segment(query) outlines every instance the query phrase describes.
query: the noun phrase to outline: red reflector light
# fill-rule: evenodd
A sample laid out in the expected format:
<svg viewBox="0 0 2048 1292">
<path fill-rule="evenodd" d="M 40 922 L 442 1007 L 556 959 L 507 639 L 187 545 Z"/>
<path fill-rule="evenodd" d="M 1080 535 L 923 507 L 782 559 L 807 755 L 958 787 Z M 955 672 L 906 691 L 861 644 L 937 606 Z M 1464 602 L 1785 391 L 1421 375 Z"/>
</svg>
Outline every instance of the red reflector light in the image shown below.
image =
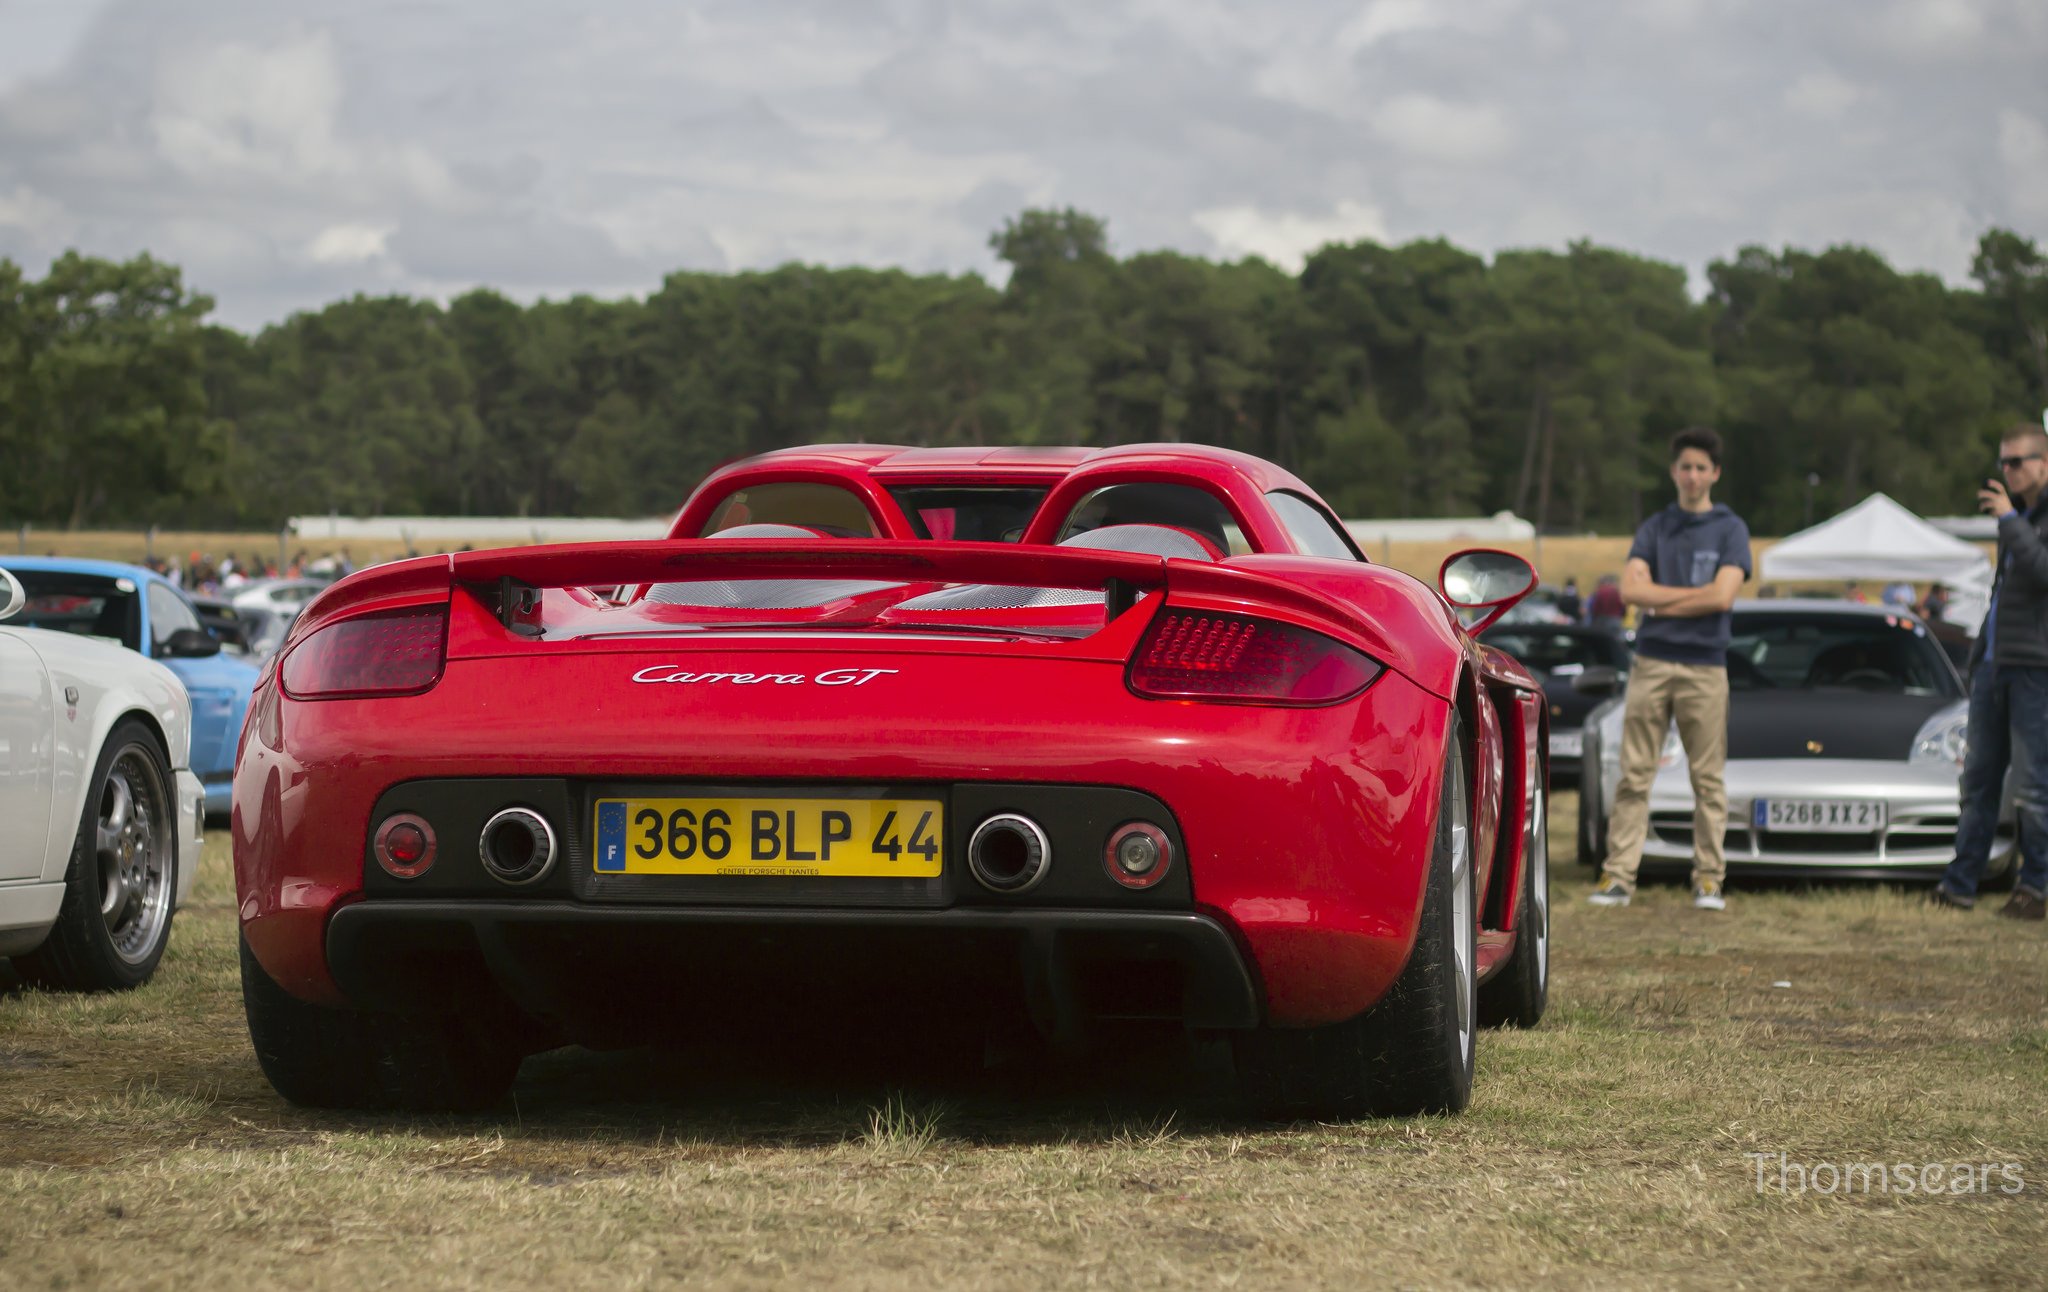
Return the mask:
<svg viewBox="0 0 2048 1292">
<path fill-rule="evenodd" d="M 387 818 L 379 825 L 373 840 L 373 851 L 380 866 L 396 879 L 413 879 L 426 872 L 433 864 L 437 850 L 437 842 L 431 825 L 422 818 L 407 812 Z"/>
<path fill-rule="evenodd" d="M 1105 847 L 1104 862 L 1110 877 L 1127 888 L 1144 889 L 1156 885 L 1168 872 L 1172 859 L 1172 844 L 1162 829 L 1148 822 L 1129 822 L 1117 829 L 1110 837 Z"/>
<path fill-rule="evenodd" d="M 422 692 L 436 683 L 443 667 L 447 604 L 436 603 L 353 617 L 322 627 L 292 649 L 283 661 L 281 676 L 285 691 L 295 699 Z"/>
<path fill-rule="evenodd" d="M 1318 705 L 1338 702 L 1357 694 L 1383 671 L 1379 662 L 1334 639 L 1306 629 L 1254 617 L 1213 612 L 1166 609 L 1156 618 L 1138 647 L 1129 670 L 1129 685 L 1137 694 L 1152 697 L 1289 705 Z"/>
<path fill-rule="evenodd" d="M 392 860 L 401 864 L 409 865 L 418 861 L 425 853 L 426 841 L 423 832 L 416 826 L 409 823 L 400 823 L 392 828 L 386 837 L 386 850 Z"/>
</svg>

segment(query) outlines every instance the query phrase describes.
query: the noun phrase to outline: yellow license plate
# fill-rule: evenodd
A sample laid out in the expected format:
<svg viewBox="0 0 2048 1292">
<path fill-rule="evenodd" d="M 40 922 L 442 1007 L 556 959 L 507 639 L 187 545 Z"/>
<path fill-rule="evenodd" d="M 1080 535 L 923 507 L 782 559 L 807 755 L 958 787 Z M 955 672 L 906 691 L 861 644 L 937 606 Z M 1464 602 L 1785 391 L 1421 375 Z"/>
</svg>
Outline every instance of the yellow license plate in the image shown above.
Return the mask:
<svg viewBox="0 0 2048 1292">
<path fill-rule="evenodd" d="M 597 801 L 593 867 L 600 874 L 931 878 L 941 874 L 944 825 L 942 802 L 929 800 L 790 798 L 608 798 Z"/>
</svg>

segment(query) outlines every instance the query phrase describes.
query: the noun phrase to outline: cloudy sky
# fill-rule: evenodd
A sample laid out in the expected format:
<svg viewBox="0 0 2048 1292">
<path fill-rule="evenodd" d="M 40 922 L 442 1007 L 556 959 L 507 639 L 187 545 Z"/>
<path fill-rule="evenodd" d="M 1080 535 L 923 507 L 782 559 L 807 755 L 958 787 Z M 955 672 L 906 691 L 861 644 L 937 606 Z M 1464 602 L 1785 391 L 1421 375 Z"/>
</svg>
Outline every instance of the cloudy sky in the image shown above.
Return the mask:
<svg viewBox="0 0 2048 1292">
<path fill-rule="evenodd" d="M 0 253 L 37 273 L 65 247 L 120 258 L 144 250 L 182 265 L 228 323 L 249 328 L 357 291 L 450 295 L 483 283 L 519 296 L 646 293 L 671 269 L 727 270 L 803 261 L 990 273 L 989 233 L 1025 206 L 1074 206 L 1106 218 L 1118 253 L 1167 247 L 1212 257 L 1259 255 L 1291 268 L 1323 241 L 1444 236 L 1478 251 L 1591 239 L 1700 268 L 1744 244 L 1870 244 L 1898 264 L 1962 281 L 1977 234 L 1994 223 L 2048 239 L 2048 9 L 2041 0 L 661 0 L 0 0 Z"/>
</svg>

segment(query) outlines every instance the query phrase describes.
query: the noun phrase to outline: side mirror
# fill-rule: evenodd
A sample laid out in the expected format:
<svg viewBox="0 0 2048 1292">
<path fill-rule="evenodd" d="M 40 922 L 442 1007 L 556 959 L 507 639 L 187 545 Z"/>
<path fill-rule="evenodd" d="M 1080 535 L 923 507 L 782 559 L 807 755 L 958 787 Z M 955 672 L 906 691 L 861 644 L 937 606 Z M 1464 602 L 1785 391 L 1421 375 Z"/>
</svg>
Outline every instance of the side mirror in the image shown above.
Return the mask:
<svg viewBox="0 0 2048 1292">
<path fill-rule="evenodd" d="M 1460 611 L 1479 612 L 1466 625 L 1468 632 L 1477 635 L 1537 587 L 1537 573 L 1527 560 L 1513 553 L 1492 549 L 1472 549 L 1452 554 L 1439 570 L 1439 590 L 1446 601 Z"/>
<path fill-rule="evenodd" d="M 218 654 L 221 648 L 221 642 L 202 628 L 185 628 L 174 631 L 163 644 L 162 656 L 168 658 L 202 658 Z"/>
<path fill-rule="evenodd" d="M 1577 693 L 1594 696 L 1609 696 L 1619 692 L 1623 683 L 1623 674 L 1612 666 L 1596 665 L 1586 667 L 1572 681 L 1572 687 Z"/>
<path fill-rule="evenodd" d="M 4 621 L 19 613 L 28 602 L 24 586 L 10 573 L 0 568 L 0 621 Z"/>
</svg>

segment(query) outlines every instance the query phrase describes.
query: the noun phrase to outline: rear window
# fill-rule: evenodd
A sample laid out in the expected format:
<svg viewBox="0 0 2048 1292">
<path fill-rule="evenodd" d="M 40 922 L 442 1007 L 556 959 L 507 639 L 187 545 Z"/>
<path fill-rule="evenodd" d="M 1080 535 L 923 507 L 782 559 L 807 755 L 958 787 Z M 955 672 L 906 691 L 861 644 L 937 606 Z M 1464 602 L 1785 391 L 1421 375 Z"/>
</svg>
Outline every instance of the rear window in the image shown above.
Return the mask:
<svg viewBox="0 0 2048 1292">
<path fill-rule="evenodd" d="M 139 651 L 141 620 L 138 592 L 133 580 L 62 572 L 14 570 L 28 597 L 24 610 L 8 621 L 10 626 L 35 628 L 97 638 Z"/>
<path fill-rule="evenodd" d="M 1046 488 L 994 487 L 934 487 L 901 487 L 889 491 L 920 537 L 935 540 L 1017 542 L 1047 492 Z"/>
<path fill-rule="evenodd" d="M 1362 559 L 1349 538 L 1334 521 L 1306 499 L 1286 492 L 1274 491 L 1264 496 L 1302 554 L 1355 561 Z"/>
<path fill-rule="evenodd" d="M 834 485 L 805 482 L 783 482 L 757 485 L 736 490 L 720 502 L 699 536 L 708 536 L 745 524 L 782 524 L 806 526 L 842 537 L 874 537 L 878 532 L 861 498 L 850 490 Z"/>
</svg>

